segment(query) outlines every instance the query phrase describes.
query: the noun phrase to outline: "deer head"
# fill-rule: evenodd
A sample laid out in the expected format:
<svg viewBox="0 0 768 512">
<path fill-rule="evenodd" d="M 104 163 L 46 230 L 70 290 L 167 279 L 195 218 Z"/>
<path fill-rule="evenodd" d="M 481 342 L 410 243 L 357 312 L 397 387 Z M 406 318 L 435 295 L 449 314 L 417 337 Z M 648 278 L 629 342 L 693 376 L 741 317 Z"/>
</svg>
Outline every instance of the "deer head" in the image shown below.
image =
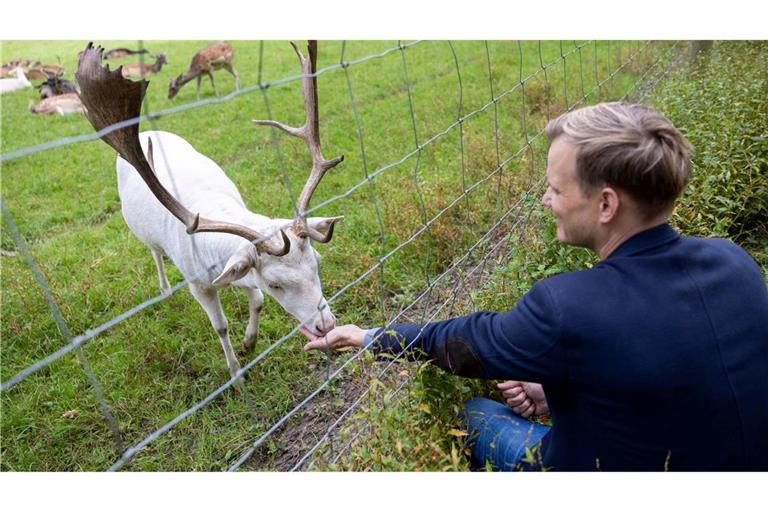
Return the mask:
<svg viewBox="0 0 768 512">
<path fill-rule="evenodd" d="M 177 77 L 170 80 L 169 85 L 168 95 L 168 99 L 174 98 L 178 93 L 181 87 L 181 81 L 183 77 L 183 74 Z"/>
</svg>

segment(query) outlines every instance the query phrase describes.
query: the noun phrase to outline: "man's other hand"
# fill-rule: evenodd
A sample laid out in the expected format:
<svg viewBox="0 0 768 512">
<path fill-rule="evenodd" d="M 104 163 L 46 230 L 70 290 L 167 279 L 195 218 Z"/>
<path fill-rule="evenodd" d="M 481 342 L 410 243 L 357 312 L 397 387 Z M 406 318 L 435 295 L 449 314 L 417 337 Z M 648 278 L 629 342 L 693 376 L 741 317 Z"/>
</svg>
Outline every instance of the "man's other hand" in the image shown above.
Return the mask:
<svg viewBox="0 0 768 512">
<path fill-rule="evenodd" d="M 324 336 L 309 342 L 304 346 L 304 350 L 336 351 L 351 347 L 356 348 L 362 347 L 366 330 L 351 324 L 339 326 L 330 331 Z"/>
<path fill-rule="evenodd" d="M 512 409 L 516 413 L 525 418 L 541 415 L 550 413 L 545 395 L 541 384 L 518 381 L 506 381 L 497 384 L 506 402 Z"/>
</svg>

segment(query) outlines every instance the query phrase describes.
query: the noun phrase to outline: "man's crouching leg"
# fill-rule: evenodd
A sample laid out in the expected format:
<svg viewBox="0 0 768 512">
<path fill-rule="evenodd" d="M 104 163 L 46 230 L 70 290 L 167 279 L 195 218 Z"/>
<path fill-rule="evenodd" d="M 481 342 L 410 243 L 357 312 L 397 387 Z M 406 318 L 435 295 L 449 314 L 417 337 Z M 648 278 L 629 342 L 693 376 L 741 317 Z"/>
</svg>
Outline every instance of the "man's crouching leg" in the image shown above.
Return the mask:
<svg viewBox="0 0 768 512">
<path fill-rule="evenodd" d="M 515 413 L 508 406 L 486 398 L 475 398 L 465 403 L 464 418 L 472 455 L 471 465 L 473 470 L 483 470 L 487 468 L 497 471 L 511 471 L 516 469 L 526 455 L 526 448 L 536 451 L 535 447 L 548 432 L 550 427 L 531 422 Z M 540 456 L 534 453 L 534 457 L 540 467 Z"/>
</svg>

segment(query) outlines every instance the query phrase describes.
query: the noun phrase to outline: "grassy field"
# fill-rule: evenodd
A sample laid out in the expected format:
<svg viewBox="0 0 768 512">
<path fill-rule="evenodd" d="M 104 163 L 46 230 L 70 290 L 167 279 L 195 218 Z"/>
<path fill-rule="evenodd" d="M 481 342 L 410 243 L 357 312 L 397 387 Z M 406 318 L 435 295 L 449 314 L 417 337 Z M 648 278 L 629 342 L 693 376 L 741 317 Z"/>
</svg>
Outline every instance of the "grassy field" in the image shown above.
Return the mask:
<svg viewBox="0 0 768 512">
<path fill-rule="evenodd" d="M 667 59 L 678 52 L 670 43 L 620 42 L 422 42 L 399 49 L 396 41 L 320 42 L 319 69 L 351 61 L 318 77 L 321 132 L 325 157 L 344 154 L 345 160 L 325 177 L 312 200 L 315 205 L 363 183 L 358 189 L 318 210 L 317 215 L 346 215 L 331 244 L 322 247 L 324 292 L 330 298 L 440 214 L 421 235 L 389 257 L 384 265 L 339 295 L 332 306 L 340 322 L 380 326 L 414 301 L 433 280 L 495 223 L 501 214 L 526 197 L 542 175 L 546 144 L 539 132 L 547 120 L 571 106 L 622 97 L 642 79 L 664 70 Z M 99 140 L 67 145 L 2 162 L 2 199 L 46 279 L 69 330 L 76 336 L 157 295 L 155 268 L 147 248 L 131 235 L 121 216 L 114 175 L 115 153 Z M 175 132 L 219 164 L 237 185 L 251 210 L 276 217 L 291 217 L 294 198 L 309 173 L 309 158 L 302 142 L 251 124 L 251 118 L 272 118 L 297 126 L 304 120 L 298 80 L 272 85 L 264 91 L 254 86 L 298 75 L 298 62 L 288 42 L 233 41 L 243 94 L 164 116 L 141 126 Z M 229 378 L 219 343 L 205 315 L 185 289 L 90 341 L 83 350 L 127 445 L 133 445 L 226 382 Z M 219 470 L 227 468 L 270 427 L 306 397 L 348 357 L 303 353 L 300 335 L 287 340 L 251 369 L 243 395 L 229 390 L 140 452 L 125 468 L 131 470 Z M 2 394 L 2 469 L 6 471 L 104 470 L 120 456 L 78 358 L 71 353 Z M 2 226 L 2 249 L 18 256 L 2 256 L 1 381 L 67 344 L 42 293 L 4 222 Z M 37 91 L 29 89 L 1 96 L 2 154 L 93 131 L 82 116 L 37 117 L 26 110 Z M 295 423 L 285 426 L 299 441 L 292 453 L 310 445 L 377 372 L 377 364 L 366 361 L 348 366 Z M 195 102 L 195 84 L 188 84 L 173 101 L 167 99 L 167 82 L 185 70 L 191 56 L 205 41 L 143 41 L 151 52 L 167 51 L 168 65 L 150 79 L 144 114 Z M 2 61 L 29 57 L 66 66 L 66 78 L 72 78 L 78 55 L 88 41 L 2 41 Z M 404 464 L 398 469 L 467 469 L 458 453 L 442 450 L 443 421 L 430 421 L 428 401 L 421 429 L 441 461 Z M 292 330 L 295 322 L 268 297 L 256 348 L 239 359 L 245 363 Z M 247 298 L 229 288 L 221 294 L 236 349 L 247 322 Z M 245 467 L 249 469 L 286 469 L 285 437 L 274 436 Z M 414 391 L 435 398 L 468 392 L 468 385 L 433 377 L 416 381 Z M 215 76 L 222 98 L 235 90 L 227 72 Z M 138 45 L 135 41 L 95 41 L 107 48 Z M 376 467 L 374 458 L 359 458 L 349 469 Z M 308 428 L 310 416 L 327 418 L 325 426 Z M 203 83 L 203 99 L 215 99 L 208 81 Z M 183 278 L 174 267 L 168 267 L 171 284 Z M 380 415 L 401 414 L 402 408 L 381 408 Z M 400 320 L 419 319 L 420 305 Z M 398 378 L 381 378 L 384 390 Z M 365 177 L 385 168 L 368 183 Z M 513 211 L 512 219 L 528 210 Z"/>
</svg>

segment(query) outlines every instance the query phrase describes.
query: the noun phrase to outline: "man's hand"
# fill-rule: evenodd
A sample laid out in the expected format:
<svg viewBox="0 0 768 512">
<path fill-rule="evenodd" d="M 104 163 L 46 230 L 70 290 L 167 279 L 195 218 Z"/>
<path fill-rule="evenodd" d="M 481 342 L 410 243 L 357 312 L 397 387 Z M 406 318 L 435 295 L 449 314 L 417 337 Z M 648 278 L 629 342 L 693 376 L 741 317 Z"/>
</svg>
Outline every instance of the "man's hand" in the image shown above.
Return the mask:
<svg viewBox="0 0 768 512">
<path fill-rule="evenodd" d="M 541 415 L 550 413 L 543 389 L 540 384 L 517 381 L 506 381 L 498 384 L 497 385 L 506 401 L 514 412 L 525 418 Z"/>
<path fill-rule="evenodd" d="M 350 324 L 341 326 L 335 328 L 322 337 L 309 342 L 304 346 L 304 350 L 338 351 L 350 347 L 362 347 L 366 330 L 354 325 Z"/>
</svg>

